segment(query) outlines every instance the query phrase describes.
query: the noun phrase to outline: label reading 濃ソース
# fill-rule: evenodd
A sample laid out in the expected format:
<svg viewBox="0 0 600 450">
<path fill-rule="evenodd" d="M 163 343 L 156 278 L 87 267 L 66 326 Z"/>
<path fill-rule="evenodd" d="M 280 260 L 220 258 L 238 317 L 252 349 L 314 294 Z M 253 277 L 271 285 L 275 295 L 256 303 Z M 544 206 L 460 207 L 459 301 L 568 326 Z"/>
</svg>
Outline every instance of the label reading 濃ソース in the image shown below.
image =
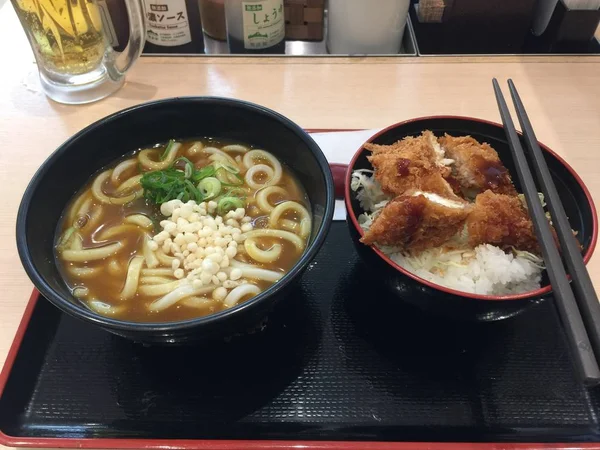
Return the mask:
<svg viewBox="0 0 600 450">
<path fill-rule="evenodd" d="M 185 0 L 145 0 L 147 25 L 147 41 L 155 45 L 168 46 L 177 46 L 186 44 L 191 42 L 191 34 Z"/>
</svg>

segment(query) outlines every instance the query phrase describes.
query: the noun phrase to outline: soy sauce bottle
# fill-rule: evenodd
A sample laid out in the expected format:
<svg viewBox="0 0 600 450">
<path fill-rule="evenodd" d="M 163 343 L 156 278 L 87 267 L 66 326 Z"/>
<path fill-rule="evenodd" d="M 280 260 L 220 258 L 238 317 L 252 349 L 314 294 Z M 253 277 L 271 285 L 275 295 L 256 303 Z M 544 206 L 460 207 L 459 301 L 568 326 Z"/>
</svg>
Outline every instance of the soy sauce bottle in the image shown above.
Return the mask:
<svg viewBox="0 0 600 450">
<path fill-rule="evenodd" d="M 229 50 L 232 54 L 248 53 L 261 54 L 285 54 L 285 28 L 284 5 L 283 0 L 225 0 L 227 35 Z"/>
<path fill-rule="evenodd" d="M 147 30 L 146 43 L 143 53 L 160 53 L 193 54 L 204 53 L 204 42 L 198 4 L 198 0 L 144 0 Z"/>
</svg>

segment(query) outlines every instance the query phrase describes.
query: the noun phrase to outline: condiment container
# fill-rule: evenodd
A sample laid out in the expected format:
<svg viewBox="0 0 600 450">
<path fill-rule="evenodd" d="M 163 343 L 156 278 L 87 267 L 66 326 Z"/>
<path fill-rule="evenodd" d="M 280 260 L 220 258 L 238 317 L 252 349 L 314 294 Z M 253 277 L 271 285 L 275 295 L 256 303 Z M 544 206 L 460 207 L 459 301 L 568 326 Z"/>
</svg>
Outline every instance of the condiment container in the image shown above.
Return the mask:
<svg viewBox="0 0 600 450">
<path fill-rule="evenodd" d="M 340 54 L 394 54 L 399 53 L 406 23 L 410 0 L 329 0 L 328 15 L 328 29 L 327 48 L 329 53 Z"/>
<path fill-rule="evenodd" d="M 202 28 L 200 18 L 198 0 L 144 0 L 147 30 L 146 44 L 144 48 L 144 53 L 161 53 L 194 54 L 204 53 L 204 46 Z"/>
<path fill-rule="evenodd" d="M 229 50 L 231 54 L 246 53 L 285 53 L 285 17 L 283 0 L 225 0 L 225 8 Z"/>
<path fill-rule="evenodd" d="M 223 41 L 227 40 L 227 35 L 225 15 L 225 0 L 199 0 L 199 5 L 202 27 L 205 34 L 215 39 Z"/>
</svg>

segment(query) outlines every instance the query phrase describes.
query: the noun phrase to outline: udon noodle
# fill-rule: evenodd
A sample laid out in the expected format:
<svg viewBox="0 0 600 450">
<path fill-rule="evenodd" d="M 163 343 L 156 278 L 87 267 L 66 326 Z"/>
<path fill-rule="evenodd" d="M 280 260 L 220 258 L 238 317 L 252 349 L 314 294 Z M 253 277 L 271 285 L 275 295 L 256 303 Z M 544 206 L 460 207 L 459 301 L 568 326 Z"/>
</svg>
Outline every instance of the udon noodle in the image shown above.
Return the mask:
<svg viewBox="0 0 600 450">
<path fill-rule="evenodd" d="M 210 139 L 167 143 L 135 151 L 101 171 L 76 195 L 64 213 L 57 233 L 56 254 L 60 269 L 75 298 L 98 314 L 138 322 L 166 322 L 198 317 L 236 306 L 277 283 L 302 255 L 310 235 L 312 222 L 309 202 L 303 189 L 291 172 L 272 153 L 238 143 L 224 143 Z"/>
</svg>

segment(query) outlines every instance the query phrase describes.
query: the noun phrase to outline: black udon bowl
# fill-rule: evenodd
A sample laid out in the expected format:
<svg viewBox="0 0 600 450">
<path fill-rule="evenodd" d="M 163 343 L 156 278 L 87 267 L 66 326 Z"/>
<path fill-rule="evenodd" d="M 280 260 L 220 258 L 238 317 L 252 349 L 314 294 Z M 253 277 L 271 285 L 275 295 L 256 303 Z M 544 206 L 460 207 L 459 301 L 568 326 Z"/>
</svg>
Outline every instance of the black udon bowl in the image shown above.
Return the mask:
<svg viewBox="0 0 600 450">
<path fill-rule="evenodd" d="M 345 185 L 345 196 L 350 234 L 360 256 L 374 272 L 375 276 L 384 283 L 396 297 L 421 309 L 435 314 L 461 320 L 494 321 L 514 316 L 536 303 L 552 295 L 548 280 L 544 275 L 541 289 L 516 295 L 504 296 L 488 296 L 465 293 L 435 284 L 410 273 L 385 256 L 379 249 L 359 243 L 363 233 L 356 218 L 363 212 L 349 184 L 353 170 L 372 168 L 366 157 L 368 153 L 363 146 L 355 154 L 347 171 Z M 512 175 L 517 189 L 521 191 L 505 134 L 501 125 L 473 118 L 446 116 L 413 119 L 388 127 L 371 138 L 368 142 L 385 145 L 393 143 L 405 137 L 420 135 L 423 130 L 430 130 L 439 136 L 445 133 L 457 136 L 470 135 L 481 142 L 488 142 L 498 153 L 501 159 Z M 583 247 L 584 261 L 589 262 L 597 241 L 598 229 L 596 210 L 589 192 L 580 178 L 567 163 L 547 147 L 540 143 L 572 227 L 578 234 L 578 238 Z"/>
<path fill-rule="evenodd" d="M 180 343 L 210 337 L 226 336 L 244 331 L 257 325 L 277 302 L 284 298 L 323 243 L 331 222 L 334 208 L 334 190 L 332 176 L 323 153 L 310 136 L 290 120 L 271 110 L 251 103 L 225 98 L 192 97 L 169 99 L 143 104 L 113 114 L 87 127 L 62 144 L 43 164 L 34 176 L 26 190 L 19 209 L 16 230 L 18 251 L 26 272 L 42 295 L 64 312 L 116 334 L 145 343 Z M 311 203 L 313 218 L 312 233 L 305 252 L 296 264 L 279 282 L 255 297 L 231 309 L 200 318 L 170 323 L 138 323 L 104 317 L 86 308 L 74 298 L 59 273 L 55 260 L 53 245 L 58 222 L 65 207 L 72 197 L 99 169 L 132 150 L 174 138 L 191 138 L 204 136 L 224 138 L 250 143 L 272 152 L 291 168 L 305 188 Z"/>
</svg>

